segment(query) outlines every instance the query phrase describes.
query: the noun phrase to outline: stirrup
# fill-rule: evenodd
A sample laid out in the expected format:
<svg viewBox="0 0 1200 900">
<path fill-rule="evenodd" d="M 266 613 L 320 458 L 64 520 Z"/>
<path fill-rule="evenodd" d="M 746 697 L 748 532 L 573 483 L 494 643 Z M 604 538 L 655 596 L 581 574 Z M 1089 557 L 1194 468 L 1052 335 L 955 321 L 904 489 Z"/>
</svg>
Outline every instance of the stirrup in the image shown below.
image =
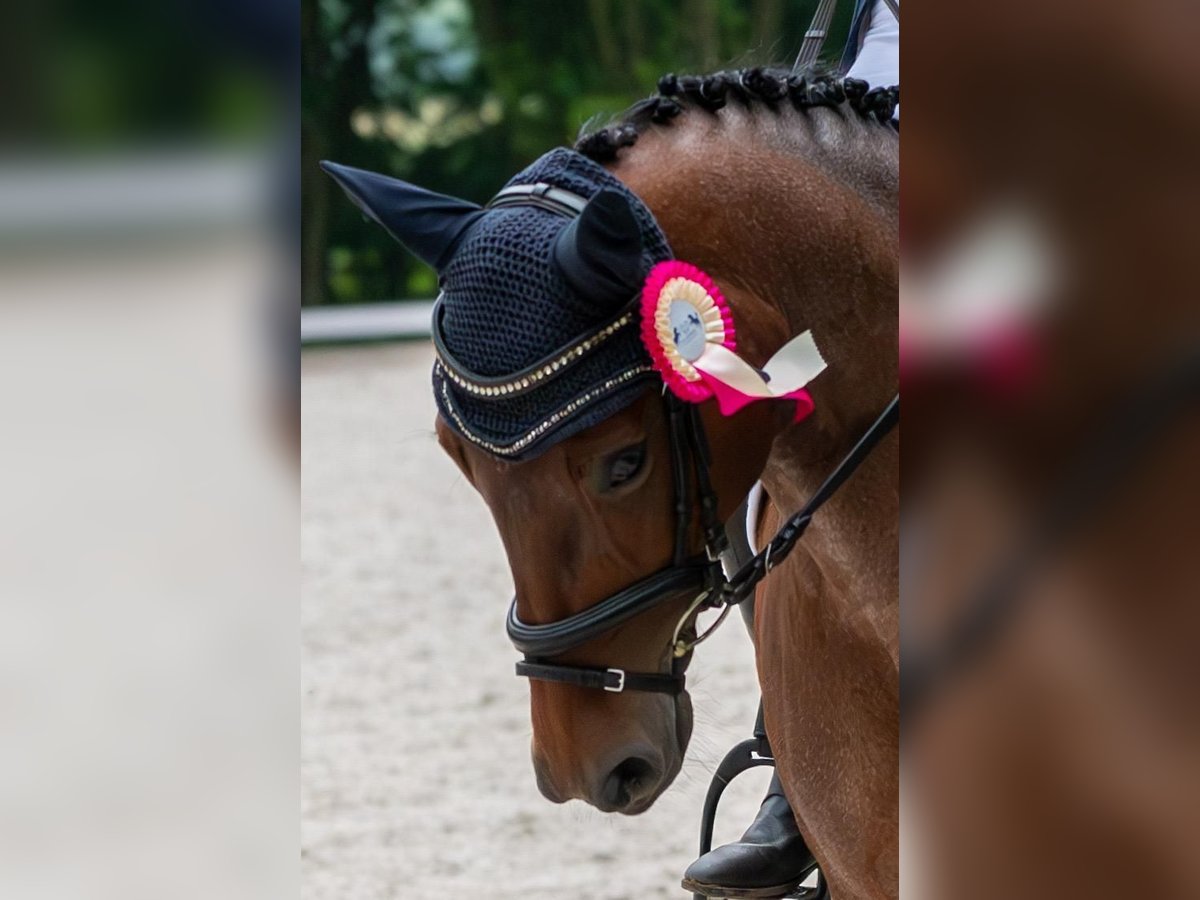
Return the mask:
<svg viewBox="0 0 1200 900">
<path fill-rule="evenodd" d="M 738 775 L 752 768 L 763 766 L 775 767 L 775 760 L 765 730 L 761 698 L 754 727 L 754 736 L 735 745 L 722 760 L 713 776 L 705 799 L 701 821 L 699 856 L 711 852 L 717 806 L 726 787 Z M 823 877 L 818 869 L 817 885 L 813 888 L 799 886 L 786 896 L 800 900 L 828 900 L 828 890 Z M 705 895 L 694 893 L 693 900 L 710 900 Z"/>
</svg>

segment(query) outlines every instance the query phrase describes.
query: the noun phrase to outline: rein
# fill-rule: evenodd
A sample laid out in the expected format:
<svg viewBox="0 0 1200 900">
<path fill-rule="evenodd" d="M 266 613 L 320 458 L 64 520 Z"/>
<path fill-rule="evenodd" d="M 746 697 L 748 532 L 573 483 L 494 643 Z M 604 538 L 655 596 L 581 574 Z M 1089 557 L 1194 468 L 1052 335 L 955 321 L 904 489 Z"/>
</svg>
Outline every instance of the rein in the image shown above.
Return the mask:
<svg viewBox="0 0 1200 900">
<path fill-rule="evenodd" d="M 818 511 L 863 462 L 878 443 L 889 433 L 899 420 L 899 395 L 896 395 L 873 424 L 814 493 L 804 507 L 787 520 L 768 543 L 765 549 L 751 559 L 728 580 L 722 602 L 729 605 L 739 604 L 752 595 L 754 589 L 792 550 Z"/>
</svg>

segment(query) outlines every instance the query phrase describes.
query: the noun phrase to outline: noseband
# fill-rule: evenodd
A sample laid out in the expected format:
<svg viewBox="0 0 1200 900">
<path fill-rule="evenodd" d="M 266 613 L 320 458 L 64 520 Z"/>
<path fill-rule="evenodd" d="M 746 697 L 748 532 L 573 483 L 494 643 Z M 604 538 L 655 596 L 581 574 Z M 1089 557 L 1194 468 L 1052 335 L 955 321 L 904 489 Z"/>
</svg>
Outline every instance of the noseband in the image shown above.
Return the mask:
<svg viewBox="0 0 1200 900">
<path fill-rule="evenodd" d="M 616 628 L 674 596 L 694 596 L 674 638 L 692 612 L 713 603 L 726 584 L 719 558 L 728 543 L 717 509 L 717 499 L 709 473 L 711 456 L 697 406 L 686 403 L 664 390 L 674 488 L 675 537 L 672 563 L 579 613 L 553 623 L 534 625 L 523 623 L 517 615 L 517 601 L 514 597 L 507 615 L 507 631 L 512 643 L 527 658 L 516 665 L 516 675 L 614 692 L 629 690 L 677 695 L 684 690 L 683 660 L 689 647 L 673 654 L 670 673 L 629 673 L 622 669 L 582 667 L 550 663 L 546 660 L 580 646 Z M 694 470 L 706 551 L 699 556 L 688 557 L 688 536 L 695 513 L 689 468 Z"/>
</svg>

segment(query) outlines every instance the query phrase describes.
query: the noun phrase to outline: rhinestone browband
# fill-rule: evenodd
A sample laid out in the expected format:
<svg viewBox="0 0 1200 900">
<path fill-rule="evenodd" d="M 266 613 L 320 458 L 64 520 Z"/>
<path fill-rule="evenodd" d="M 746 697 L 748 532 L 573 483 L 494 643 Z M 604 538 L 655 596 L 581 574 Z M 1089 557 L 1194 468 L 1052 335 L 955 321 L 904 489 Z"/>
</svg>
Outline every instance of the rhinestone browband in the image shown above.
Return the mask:
<svg viewBox="0 0 1200 900">
<path fill-rule="evenodd" d="M 560 422 L 586 405 L 600 399 L 608 393 L 640 376 L 654 371 L 650 364 L 642 364 L 623 371 L 574 399 L 530 430 L 510 443 L 502 445 L 487 441 L 473 434 L 456 410 L 446 378 L 442 381 L 441 390 L 446 409 L 453 419 L 460 433 L 477 445 L 498 456 L 516 456 Z M 450 374 L 439 362 L 434 365 L 445 374 Z"/>
<path fill-rule="evenodd" d="M 442 331 L 443 304 L 440 295 L 433 313 L 432 336 L 437 359 L 446 376 L 459 388 L 477 397 L 509 397 L 522 394 L 538 386 L 540 382 L 576 362 L 634 322 L 635 314 L 632 304 L 611 321 L 519 372 L 503 376 L 484 376 L 470 371 L 455 360 L 446 347 Z"/>
</svg>

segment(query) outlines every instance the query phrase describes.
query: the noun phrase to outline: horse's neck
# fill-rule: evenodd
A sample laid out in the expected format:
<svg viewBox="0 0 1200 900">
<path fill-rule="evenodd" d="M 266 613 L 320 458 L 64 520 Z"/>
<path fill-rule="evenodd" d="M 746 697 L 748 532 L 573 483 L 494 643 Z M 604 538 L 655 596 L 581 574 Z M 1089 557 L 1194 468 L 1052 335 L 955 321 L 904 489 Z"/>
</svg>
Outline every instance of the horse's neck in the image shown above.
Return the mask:
<svg viewBox="0 0 1200 900">
<path fill-rule="evenodd" d="M 814 245 L 802 240 L 801 263 L 807 277 L 793 290 L 784 289 L 772 296 L 789 322 L 811 329 L 829 366 L 810 388 L 814 401 L 813 416 L 777 436 L 762 480 L 784 514 L 800 508 L 873 422 L 898 389 L 898 233 L 894 215 L 841 183 L 842 191 L 831 189 L 821 204 Z M 894 661 L 898 660 L 898 486 L 899 440 L 895 434 L 881 443 L 819 513 L 804 543 L 803 552 L 809 555 L 827 584 L 826 600 L 837 604 L 836 616 L 852 616 L 886 645 Z"/>
<path fill-rule="evenodd" d="M 758 366 L 792 336 L 810 328 L 829 366 L 811 386 L 816 412 L 775 436 L 762 480 L 782 517 L 797 510 L 887 403 L 898 386 L 897 310 L 898 260 L 894 189 L 889 206 L 887 172 L 874 180 L 835 176 L 768 139 L 761 140 L 746 116 L 730 130 L 689 114 L 699 125 L 664 128 L 642 137 L 616 170 L 653 210 L 679 258 L 703 268 L 718 281 L 733 307 L 739 354 Z M 833 873 L 834 893 L 862 897 L 893 896 L 896 825 L 888 811 L 896 793 L 897 754 L 894 719 L 898 658 L 898 435 L 886 438 L 820 512 L 801 544 L 762 589 L 781 595 L 758 615 L 758 653 L 766 713 L 786 786 L 803 824 Z M 883 810 L 870 821 L 846 830 L 846 809 Z M 765 430 L 737 440 L 770 442 L 775 432 Z"/>
<path fill-rule="evenodd" d="M 829 366 L 813 387 L 817 410 L 808 433 L 810 459 L 837 453 L 879 412 L 897 388 L 897 328 L 898 257 L 896 143 L 890 133 L 827 116 L 788 128 L 790 113 L 773 118 L 722 109 L 720 122 L 689 112 L 670 127 L 651 130 L 625 153 L 613 170 L 650 206 L 678 257 L 708 271 L 725 290 L 734 313 L 740 355 L 759 366 L 790 337 L 810 329 Z M 820 137 L 819 132 L 837 127 L 845 129 L 840 141 Z"/>
<path fill-rule="evenodd" d="M 625 152 L 613 171 L 643 199 L 660 223 L 677 257 L 701 267 L 718 281 L 733 307 L 740 356 L 759 366 L 790 337 L 810 329 L 829 366 L 811 387 L 817 411 L 808 419 L 777 437 L 763 479 L 785 513 L 798 507 L 887 404 L 898 385 L 896 148 L 891 136 L 849 124 L 841 142 L 817 140 L 812 130 L 788 129 L 785 121 L 722 110 L 720 122 L 690 113 L 669 127 L 651 130 Z M 895 547 L 897 445 L 893 439 L 884 443 L 822 514 L 813 539 L 820 545 L 822 533 L 842 539 L 840 551 L 831 538 L 827 562 L 839 570 L 860 569 L 876 587 L 895 577 L 895 562 L 870 558 L 886 539 Z M 838 127 L 832 119 L 820 127 Z"/>
<path fill-rule="evenodd" d="M 799 508 L 880 412 L 898 387 L 898 232 L 895 205 L 895 148 L 891 143 L 847 153 L 847 169 L 837 171 L 826 150 L 815 150 L 821 165 L 804 157 L 804 133 L 791 142 L 761 136 L 759 123 L 744 117 L 717 135 L 711 126 L 670 127 L 640 139 L 616 171 L 653 210 L 678 257 L 709 271 L 726 291 L 738 330 L 738 352 L 758 366 L 791 337 L 810 329 L 829 366 L 812 385 L 815 413 L 775 437 L 762 481 L 784 516 Z M 887 438 L 818 516 L 804 546 L 843 604 L 894 606 L 899 567 L 896 559 L 899 441 Z"/>
</svg>

